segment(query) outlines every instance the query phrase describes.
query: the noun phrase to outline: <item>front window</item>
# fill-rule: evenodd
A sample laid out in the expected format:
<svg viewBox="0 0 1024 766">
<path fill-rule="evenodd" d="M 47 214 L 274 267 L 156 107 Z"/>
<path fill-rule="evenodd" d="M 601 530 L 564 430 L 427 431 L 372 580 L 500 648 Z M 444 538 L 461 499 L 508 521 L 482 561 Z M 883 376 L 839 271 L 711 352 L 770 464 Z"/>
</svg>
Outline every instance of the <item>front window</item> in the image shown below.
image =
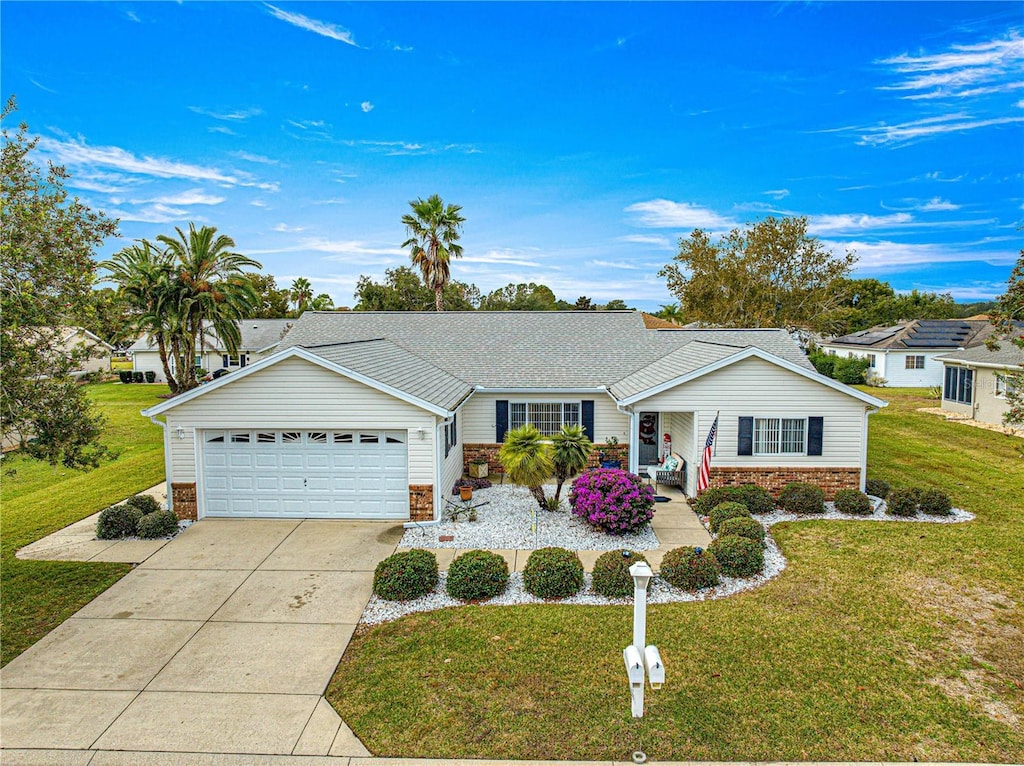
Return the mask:
<svg viewBox="0 0 1024 766">
<path fill-rule="evenodd" d="M 876 368 L 876 355 L 872 354 L 867 354 L 866 357 L 869 364 L 869 368 Z"/>
<path fill-rule="evenodd" d="M 806 453 L 806 420 L 801 418 L 756 418 L 754 426 L 754 455 L 794 455 Z"/>
<path fill-rule="evenodd" d="M 973 399 L 972 395 L 973 383 L 973 370 L 960 367 L 946 367 L 944 384 L 943 399 L 963 404 L 971 404 Z"/>
<path fill-rule="evenodd" d="M 510 428 L 515 429 L 528 424 L 534 426 L 544 435 L 552 435 L 559 432 L 563 425 L 581 425 L 580 413 L 581 407 L 580 402 L 510 402 Z"/>
<path fill-rule="evenodd" d="M 921 355 L 914 355 L 905 357 L 905 369 L 924 369 L 925 365 L 925 357 Z"/>
<path fill-rule="evenodd" d="M 235 367 L 240 365 L 240 360 L 239 356 L 226 355 L 227 361 L 226 366 L 231 367 Z"/>
</svg>

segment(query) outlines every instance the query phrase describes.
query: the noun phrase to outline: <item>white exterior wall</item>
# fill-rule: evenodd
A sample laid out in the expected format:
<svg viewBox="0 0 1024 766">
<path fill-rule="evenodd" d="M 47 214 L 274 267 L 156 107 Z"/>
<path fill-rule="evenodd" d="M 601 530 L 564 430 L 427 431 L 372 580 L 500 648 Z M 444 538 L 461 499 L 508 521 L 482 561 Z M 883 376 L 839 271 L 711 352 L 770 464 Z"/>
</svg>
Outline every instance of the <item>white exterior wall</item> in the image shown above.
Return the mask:
<svg viewBox="0 0 1024 766">
<path fill-rule="evenodd" d="M 133 353 L 133 371 L 140 372 L 153 371 L 156 375 L 155 381 L 163 384 L 166 380 L 158 352 L 145 352 L 137 351 Z"/>
<path fill-rule="evenodd" d="M 458 442 L 452 449 L 447 458 L 442 458 L 440 485 L 437 489 L 437 493 L 440 498 L 450 497 L 451 489 L 463 475 L 464 470 L 463 451 L 462 447 L 465 431 L 462 411 L 457 414 L 457 428 Z M 440 455 L 443 456 L 444 442 L 444 426 L 440 427 L 439 443 Z"/>
<path fill-rule="evenodd" d="M 697 411 L 696 440 L 687 459 L 695 472 L 699 464 L 699 452 L 718 410 L 720 414 L 713 466 L 744 467 L 858 467 L 863 463 L 865 404 L 836 390 L 757 358 L 749 358 L 634 404 L 635 410 Z M 740 416 L 767 417 L 823 417 L 823 454 L 818 456 L 737 456 L 738 420 Z"/>
<path fill-rule="evenodd" d="M 943 380 L 943 366 L 941 361 L 936 361 L 935 357 L 944 354 L 949 353 L 952 349 L 934 350 L 928 351 L 923 349 L 905 350 L 873 349 L 860 349 L 854 350 L 841 346 L 823 344 L 822 348 L 827 352 L 834 351 L 838 358 L 875 356 L 875 367 L 869 369 L 869 375 L 873 373 L 886 381 L 885 386 L 892 387 L 929 387 L 942 385 Z M 925 356 L 925 365 L 923 369 L 905 369 L 907 356 Z"/>
<path fill-rule="evenodd" d="M 436 479 L 434 458 L 435 426 L 437 419 L 432 413 L 301 359 L 293 357 L 169 410 L 166 414 L 170 448 L 169 472 L 172 482 L 195 482 L 197 453 L 195 435 L 196 429 L 219 428 L 314 429 L 396 429 L 408 431 L 408 467 L 410 484 L 434 484 Z M 177 438 L 176 430 L 179 425 L 184 428 L 184 438 Z M 419 428 L 425 429 L 424 438 L 420 438 Z"/>
<path fill-rule="evenodd" d="M 997 373 L 1006 371 L 983 367 L 972 367 L 968 365 L 956 364 L 950 364 L 949 367 L 958 368 L 966 366 L 973 370 L 972 404 L 963 404 L 942 398 L 942 409 L 972 418 L 982 422 L 997 425 L 1003 425 L 1003 417 L 1010 408 L 1004 394 L 996 394 Z"/>
<path fill-rule="evenodd" d="M 624 443 L 628 439 L 629 427 L 629 417 L 617 410 L 615 401 L 607 393 L 603 392 L 533 394 L 477 392 L 469 399 L 460 411 L 460 422 L 464 430 L 465 443 L 496 443 L 495 402 L 499 400 L 537 402 L 553 402 L 594 400 L 594 418 L 595 442 L 604 443 L 609 436 L 614 436 Z"/>
</svg>

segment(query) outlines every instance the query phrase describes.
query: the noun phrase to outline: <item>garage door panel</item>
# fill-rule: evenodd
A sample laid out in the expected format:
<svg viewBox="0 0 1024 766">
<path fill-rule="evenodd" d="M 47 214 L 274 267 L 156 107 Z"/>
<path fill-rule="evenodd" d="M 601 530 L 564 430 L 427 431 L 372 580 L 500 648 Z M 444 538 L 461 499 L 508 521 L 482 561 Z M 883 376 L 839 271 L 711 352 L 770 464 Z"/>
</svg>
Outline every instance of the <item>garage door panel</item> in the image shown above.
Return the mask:
<svg viewBox="0 0 1024 766">
<path fill-rule="evenodd" d="M 280 465 L 280 455 L 270 452 L 265 453 L 261 452 L 256 454 L 255 459 L 255 467 L 262 469 L 270 469 L 276 471 Z"/>
<path fill-rule="evenodd" d="M 300 454 L 285 452 L 280 455 L 280 467 L 283 469 L 302 469 L 305 465 L 304 456 Z"/>
<path fill-rule="evenodd" d="M 254 476 L 250 476 L 233 474 L 229 480 L 230 489 L 232 493 L 239 492 L 252 492 L 255 488 Z"/>
</svg>

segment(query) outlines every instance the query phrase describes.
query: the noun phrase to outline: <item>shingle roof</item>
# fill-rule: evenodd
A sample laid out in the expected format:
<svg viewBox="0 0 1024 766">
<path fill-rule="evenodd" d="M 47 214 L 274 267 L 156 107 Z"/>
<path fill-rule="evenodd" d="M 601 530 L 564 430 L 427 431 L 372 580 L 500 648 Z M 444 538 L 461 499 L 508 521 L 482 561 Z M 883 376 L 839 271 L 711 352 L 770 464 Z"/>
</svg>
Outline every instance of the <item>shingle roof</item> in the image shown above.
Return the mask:
<svg viewBox="0 0 1024 766">
<path fill-rule="evenodd" d="M 247 319 L 238 321 L 241 333 L 241 342 L 240 349 L 248 351 L 261 351 L 278 343 L 295 323 L 295 319 Z M 225 350 L 220 340 L 212 330 L 208 330 L 204 335 L 204 348 L 210 350 Z M 129 347 L 128 351 L 156 351 L 156 344 L 150 344 L 147 337 L 143 336 L 137 340 Z"/>
<path fill-rule="evenodd" d="M 992 325 L 986 320 L 951 319 L 947 320 L 914 320 L 890 326 L 878 326 L 836 338 L 826 344 L 882 349 L 913 349 L 930 350 L 964 348 L 982 343 L 992 334 Z"/>
<path fill-rule="evenodd" d="M 689 342 L 611 386 L 611 392 L 619 400 L 643 392 L 736 353 L 745 347 L 712 343 L 697 340 Z"/>
<path fill-rule="evenodd" d="M 1024 367 L 1024 350 L 1008 341 L 1002 339 L 999 350 L 990 350 L 984 345 L 975 346 L 970 348 L 946 354 L 936 357 L 939 361 L 948 361 L 961 362 L 969 364 L 976 363 L 1013 367 Z"/>
</svg>

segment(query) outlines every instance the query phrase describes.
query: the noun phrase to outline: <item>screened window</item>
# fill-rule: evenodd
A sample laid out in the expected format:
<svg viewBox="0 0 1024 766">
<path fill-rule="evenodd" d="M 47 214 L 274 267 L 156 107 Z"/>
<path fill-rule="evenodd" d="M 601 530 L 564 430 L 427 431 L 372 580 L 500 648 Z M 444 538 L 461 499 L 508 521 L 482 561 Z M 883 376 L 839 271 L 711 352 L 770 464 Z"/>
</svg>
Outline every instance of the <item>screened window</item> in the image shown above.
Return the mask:
<svg viewBox="0 0 1024 766">
<path fill-rule="evenodd" d="M 905 357 L 905 369 L 925 369 L 925 357 L 922 355 L 914 355 Z"/>
<path fill-rule="evenodd" d="M 945 373 L 943 399 L 963 404 L 971 404 L 973 399 L 972 395 L 973 383 L 973 369 L 946 366 Z"/>
<path fill-rule="evenodd" d="M 515 429 L 528 424 L 532 425 L 545 435 L 551 435 L 559 432 L 563 425 L 581 425 L 581 407 L 579 402 L 511 402 L 509 409 L 510 429 Z"/>
<path fill-rule="evenodd" d="M 806 454 L 806 420 L 801 418 L 756 418 L 754 424 L 754 455 L 765 455 Z"/>
</svg>

